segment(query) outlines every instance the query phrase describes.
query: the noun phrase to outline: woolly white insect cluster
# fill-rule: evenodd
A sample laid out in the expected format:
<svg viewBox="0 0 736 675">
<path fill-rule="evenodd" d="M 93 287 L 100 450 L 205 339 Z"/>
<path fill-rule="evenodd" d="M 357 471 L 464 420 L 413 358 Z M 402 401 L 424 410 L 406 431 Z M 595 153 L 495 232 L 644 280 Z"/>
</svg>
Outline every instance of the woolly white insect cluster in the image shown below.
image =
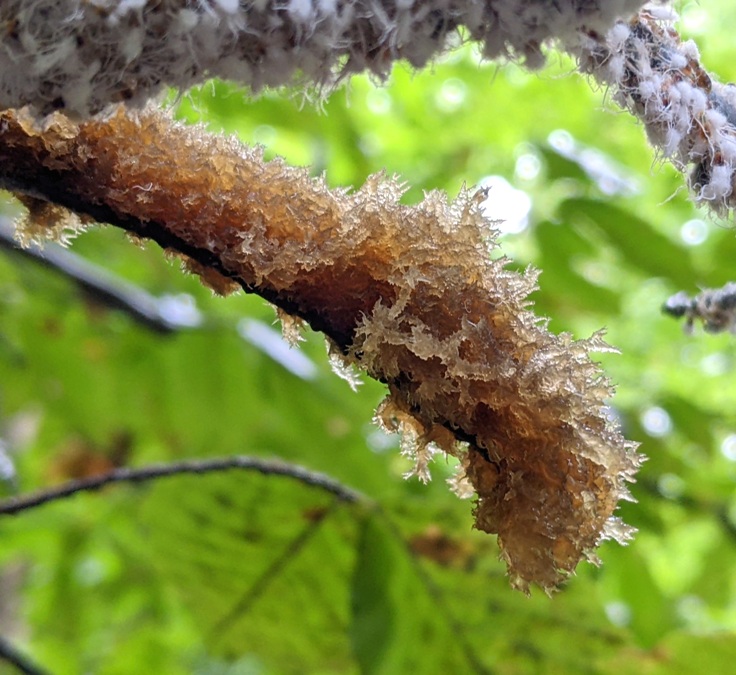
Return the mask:
<svg viewBox="0 0 736 675">
<path fill-rule="evenodd" d="M 617 18 L 630 15 L 643 4 L 641 0 L 382 0 L 64 0 L 3 0 L 0 4 L 0 108 L 15 108 L 30 104 L 43 114 L 63 108 L 67 113 L 84 116 L 102 110 L 108 103 L 126 101 L 140 104 L 168 85 L 182 90 L 213 77 L 236 81 L 256 91 L 264 87 L 298 83 L 329 87 L 349 73 L 365 71 L 384 77 L 395 60 L 403 59 L 420 68 L 447 46 L 448 38 L 462 27 L 470 39 L 481 43 L 486 58 L 508 57 L 523 58 L 530 68 L 543 64 L 542 42 L 554 37 L 566 44 L 576 44 L 580 32 L 604 32 Z"/>
<path fill-rule="evenodd" d="M 716 333 L 728 330 L 736 333 L 736 283 L 730 282 L 718 289 L 706 289 L 693 297 L 682 291 L 669 298 L 662 308 L 663 312 L 676 318 L 685 317 L 685 331 L 691 334 L 695 320 L 701 321 L 706 332 Z"/>
<path fill-rule="evenodd" d="M 584 46 L 580 60 L 581 68 L 614 91 L 614 100 L 642 121 L 649 139 L 662 158 L 672 161 L 679 170 L 689 172 L 689 184 L 696 202 L 705 204 L 718 214 L 723 215 L 736 206 L 734 183 L 736 172 L 736 85 L 718 83 L 700 64 L 697 46 L 691 41 L 682 42 L 673 27 L 674 13 L 648 7 L 630 21 L 617 23 L 604 38 L 591 34 L 588 44 Z"/>
</svg>

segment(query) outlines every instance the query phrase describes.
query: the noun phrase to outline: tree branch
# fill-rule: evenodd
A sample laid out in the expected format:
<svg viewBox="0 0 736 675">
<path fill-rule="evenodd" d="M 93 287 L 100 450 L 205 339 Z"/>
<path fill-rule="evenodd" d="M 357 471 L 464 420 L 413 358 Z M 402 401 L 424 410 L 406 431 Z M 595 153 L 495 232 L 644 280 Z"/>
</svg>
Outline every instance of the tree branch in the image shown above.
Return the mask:
<svg viewBox="0 0 736 675">
<path fill-rule="evenodd" d="M 628 495 L 625 485 L 638 468 L 639 458 L 605 410 L 612 388 L 588 353 L 611 350 L 599 334 L 581 342 L 551 334 L 529 310 L 527 296 L 535 287 L 536 273 L 517 274 L 489 256 L 495 237 L 480 209 L 484 195 L 462 194 L 454 204 L 435 192 L 413 207 L 400 204 L 402 185 L 383 176 L 372 176 L 358 191 L 329 190 L 323 181 L 277 161 L 263 162 L 260 152 L 192 127 L 176 124 L 161 112 L 148 111 L 135 115 L 119 109 L 114 115 L 77 124 L 57 114 L 39 126 L 31 116 L 10 111 L 0 112 L 0 184 L 24 193 L 31 211 L 25 236 L 41 238 L 75 224 L 58 204 L 82 216 L 118 226 L 184 257 L 205 283 L 223 294 L 239 288 L 256 293 L 330 337 L 334 356 L 389 385 L 389 396 L 376 415 L 386 429 L 403 431 L 403 450 L 416 458 L 416 473 L 426 480 L 428 459 L 438 447 L 460 459 L 459 491 L 475 490 L 479 497 L 475 510 L 477 528 L 497 534 L 515 585 L 525 589 L 532 580 L 549 589 L 557 585 L 604 537 L 625 541 L 631 533 L 614 515 L 618 500 Z"/>
<path fill-rule="evenodd" d="M 393 0 L 267 0 L 257 3 L 223 0 L 141 0 L 135 2 L 66 0 L 4 0 L 0 9 L 0 108 L 19 108 L 28 104 L 42 115 L 58 109 L 82 118 L 119 102 L 142 105 L 168 85 L 183 90 L 216 76 L 254 89 L 292 84 L 324 91 L 352 73 L 367 71 L 385 78 L 395 61 L 403 59 L 419 69 L 448 48 L 458 32 L 481 45 L 484 58 L 522 58 L 530 69 L 543 64 L 542 44 L 553 39 L 579 61 L 580 69 L 614 91 L 614 100 L 643 122 L 657 154 L 688 174 L 695 200 L 724 215 L 736 206 L 736 87 L 720 84 L 702 67 L 696 44 L 682 41 L 672 25 L 676 15 L 663 0 L 645 3 L 641 0 L 412 0 L 398 3 Z"/>
<path fill-rule="evenodd" d="M 579 56 L 581 71 L 590 73 L 600 82 L 613 90 L 613 99 L 643 123 L 649 140 L 660 158 L 670 160 L 678 170 L 689 173 L 688 182 L 695 201 L 706 206 L 719 215 L 726 215 L 736 207 L 736 85 L 719 83 L 701 64 L 699 50 L 693 41 L 682 41 L 672 25 L 676 15 L 671 10 L 648 7 L 627 22 L 619 22 L 605 35 L 591 33 Z"/>
<path fill-rule="evenodd" d="M 83 116 L 99 111 L 112 102 L 142 103 L 168 85 L 184 90 L 213 77 L 232 80 L 255 90 L 294 83 L 328 89 L 348 74 L 368 71 L 383 78 L 400 58 L 419 68 L 447 48 L 450 37 L 462 26 L 471 39 L 481 43 L 485 57 L 521 56 L 531 68 L 543 64 L 541 44 L 552 37 L 570 44 L 578 41 L 580 29 L 603 31 L 617 18 L 630 15 L 643 4 L 643 0 L 485 0 L 339 0 L 328 2 L 266 0 L 258 3 L 228 0 L 140 0 L 135 2 L 67 0 L 2 0 L 0 14 L 0 108 L 18 108 L 31 103 L 43 114 L 60 109 Z"/>
<path fill-rule="evenodd" d="M 364 502 L 367 498 L 325 475 L 282 461 L 243 456 L 235 456 L 223 458 L 200 460 L 188 460 L 136 468 L 119 468 L 103 475 L 72 481 L 57 487 L 42 490 L 34 494 L 6 499 L 0 503 L 0 515 L 15 515 L 52 502 L 71 497 L 82 492 L 97 491 L 108 485 L 122 483 L 141 483 L 157 479 L 187 474 L 203 474 L 237 470 L 253 471 L 265 475 L 283 476 L 334 495 L 338 500 L 349 503 Z"/>
<path fill-rule="evenodd" d="M 160 300 L 144 290 L 111 274 L 106 270 L 59 246 L 49 243 L 43 247 L 31 242 L 27 247 L 21 246 L 15 238 L 15 226 L 6 217 L 0 217 L 0 247 L 52 269 L 71 279 L 77 285 L 90 297 L 104 306 L 123 311 L 142 325 L 156 332 L 168 334 L 183 327 L 162 314 Z"/>
<path fill-rule="evenodd" d="M 4 661 L 14 667 L 20 673 L 24 675 L 48 675 L 48 672 L 36 664 L 31 662 L 27 657 L 19 652 L 12 644 L 7 641 L 4 637 L 0 636 L 0 661 Z"/>
</svg>

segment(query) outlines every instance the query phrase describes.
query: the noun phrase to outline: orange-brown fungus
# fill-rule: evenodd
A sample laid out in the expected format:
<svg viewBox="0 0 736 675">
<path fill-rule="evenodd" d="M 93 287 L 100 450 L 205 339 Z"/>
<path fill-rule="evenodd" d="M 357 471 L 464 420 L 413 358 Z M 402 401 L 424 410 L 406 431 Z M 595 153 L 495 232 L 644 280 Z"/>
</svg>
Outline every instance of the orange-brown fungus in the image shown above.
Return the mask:
<svg viewBox="0 0 736 675">
<path fill-rule="evenodd" d="M 341 358 L 387 384 L 390 394 L 376 415 L 385 426 L 403 430 L 406 448 L 416 456 L 418 473 L 424 476 L 429 455 L 438 448 L 460 459 L 464 473 L 457 481 L 458 490 L 477 492 L 476 527 L 497 536 L 514 585 L 526 590 L 531 582 L 553 590 L 603 538 L 627 539 L 629 531 L 613 514 L 641 460 L 606 414 L 605 401 L 612 390 L 588 352 L 607 348 L 599 335 L 577 343 L 567 335 L 555 336 L 526 307 L 537 275 L 512 272 L 488 255 L 494 239 L 474 197 L 464 193 L 453 204 L 434 191 L 414 207 L 399 204 L 402 186 L 386 176 L 372 176 L 358 191 L 329 190 L 323 182 L 278 160 L 265 163 L 259 150 L 173 122 L 161 112 L 119 113 L 77 125 L 58 115 L 48 119 L 42 129 L 20 113 L 0 112 L 0 181 L 7 186 L 126 229 L 194 260 L 191 270 L 210 269 L 218 291 L 228 290 L 225 276 L 327 334 Z"/>
</svg>

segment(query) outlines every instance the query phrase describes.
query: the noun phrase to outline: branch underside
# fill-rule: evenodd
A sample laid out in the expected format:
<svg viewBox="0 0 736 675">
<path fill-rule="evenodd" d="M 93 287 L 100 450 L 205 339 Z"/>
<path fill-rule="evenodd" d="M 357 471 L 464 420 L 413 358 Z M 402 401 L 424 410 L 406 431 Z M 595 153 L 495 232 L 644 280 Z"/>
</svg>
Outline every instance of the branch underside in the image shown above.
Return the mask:
<svg viewBox="0 0 736 675">
<path fill-rule="evenodd" d="M 389 385 L 389 396 L 376 415 L 384 427 L 404 433 L 405 447 L 415 454 L 419 477 L 425 477 L 427 460 L 437 447 L 460 459 L 463 472 L 456 483 L 459 492 L 477 492 L 476 527 L 497 535 L 514 584 L 524 589 L 532 582 L 552 590 L 604 538 L 626 539 L 630 531 L 612 515 L 640 459 L 606 414 L 605 400 L 613 391 L 588 352 L 608 348 L 599 336 L 580 342 L 551 334 L 527 308 L 536 275 L 514 273 L 489 257 L 494 235 L 481 215 L 478 199 L 465 193 L 453 204 L 435 192 L 415 207 L 400 205 L 401 186 L 384 176 L 373 176 L 356 192 L 335 190 L 280 161 L 264 162 L 260 154 L 231 139 L 211 136 L 198 128 L 177 125 L 161 112 L 118 113 L 77 125 L 57 113 L 40 126 L 23 112 L 0 112 L 0 183 L 26 195 L 31 217 L 24 236 L 41 238 L 68 222 L 58 204 L 84 218 L 112 224 L 186 258 L 187 266 L 220 294 L 239 288 L 258 294 L 328 335 L 339 358 Z"/>
</svg>

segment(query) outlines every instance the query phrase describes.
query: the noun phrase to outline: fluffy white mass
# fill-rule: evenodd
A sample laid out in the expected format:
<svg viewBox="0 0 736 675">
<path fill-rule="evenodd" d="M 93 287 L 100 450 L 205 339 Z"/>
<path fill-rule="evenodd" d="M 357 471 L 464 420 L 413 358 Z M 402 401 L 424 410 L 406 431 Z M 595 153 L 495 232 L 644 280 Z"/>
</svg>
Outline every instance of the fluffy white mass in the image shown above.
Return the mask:
<svg viewBox="0 0 736 675">
<path fill-rule="evenodd" d="M 388 73 L 394 61 L 402 59 L 419 68 L 447 47 L 448 38 L 462 28 L 469 38 L 480 43 L 487 58 L 511 57 L 521 59 L 531 68 L 543 64 L 542 43 L 554 38 L 567 45 L 575 44 L 581 34 L 603 32 L 619 17 L 631 15 L 644 3 L 638 0 L 373 0 L 62 0 L 1 0 L 0 5 L 0 109 L 31 104 L 44 114 L 58 108 L 79 116 L 97 112 L 113 101 L 143 102 L 165 86 L 184 89 L 213 77 L 236 81 L 256 91 L 264 87 L 294 84 L 333 85 L 344 75 L 365 70 L 381 77 Z"/>
<path fill-rule="evenodd" d="M 689 184 L 695 201 L 706 205 L 717 214 L 725 214 L 736 207 L 736 85 L 720 83 L 702 67 L 697 46 L 691 41 L 682 41 L 672 25 L 676 16 L 659 8 L 648 6 L 632 20 L 616 24 L 604 37 L 588 36 L 580 55 L 581 68 L 612 89 L 614 100 L 642 121 L 650 141 L 661 158 L 671 161 L 678 169 L 689 172 Z"/>
</svg>

